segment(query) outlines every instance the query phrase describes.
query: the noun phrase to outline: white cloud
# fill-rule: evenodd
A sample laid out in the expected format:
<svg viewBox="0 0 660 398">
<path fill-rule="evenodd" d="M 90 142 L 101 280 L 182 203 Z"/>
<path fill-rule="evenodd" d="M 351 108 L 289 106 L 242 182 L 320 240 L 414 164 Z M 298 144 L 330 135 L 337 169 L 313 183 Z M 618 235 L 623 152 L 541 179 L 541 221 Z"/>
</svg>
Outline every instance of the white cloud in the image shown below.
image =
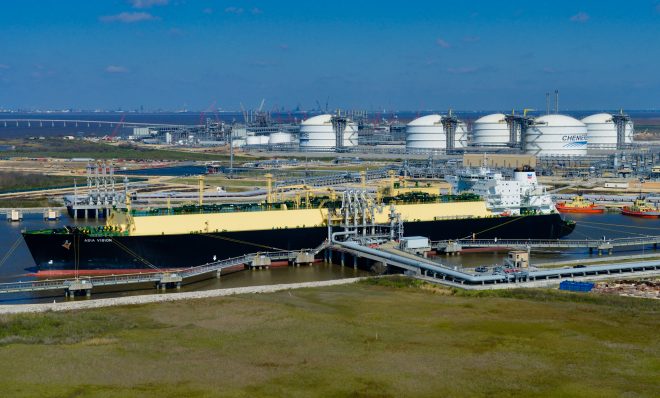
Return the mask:
<svg viewBox="0 0 660 398">
<path fill-rule="evenodd" d="M 590 17 L 587 13 L 583 12 L 578 12 L 578 13 L 570 17 L 570 21 L 574 22 L 583 23 L 587 22 L 590 18 Z"/>
<path fill-rule="evenodd" d="M 447 68 L 447 72 L 454 74 L 471 74 L 480 71 L 480 68 L 471 66 L 465 66 L 463 67 L 451 68 Z"/>
<path fill-rule="evenodd" d="M 109 65 L 105 68 L 105 72 L 108 73 L 115 74 L 126 73 L 129 71 L 126 67 L 118 65 Z"/>
<path fill-rule="evenodd" d="M 262 14 L 264 12 L 259 8 L 255 7 L 251 9 L 251 13 L 254 15 Z"/>
<path fill-rule="evenodd" d="M 465 36 L 464 38 L 463 36 L 463 41 L 467 43 L 471 43 L 480 41 L 480 37 L 478 36 Z"/>
<path fill-rule="evenodd" d="M 10 66 L 7 64 L 0 64 L 0 70 L 5 70 L 10 69 Z"/>
<path fill-rule="evenodd" d="M 144 9 L 145 8 L 149 8 L 153 6 L 163 6 L 168 4 L 169 0 L 129 0 L 129 2 L 132 6 L 134 8 Z"/>
<path fill-rule="evenodd" d="M 101 16 L 100 19 L 102 22 L 106 22 L 108 23 L 113 22 L 132 23 L 155 20 L 161 19 L 149 13 L 145 12 L 122 12 L 122 13 L 114 15 Z"/>
<path fill-rule="evenodd" d="M 201 11 L 205 14 L 212 14 L 214 10 L 212 8 L 208 7 L 206 8 L 205 8 Z"/>
<path fill-rule="evenodd" d="M 450 48 L 451 46 L 447 41 L 441 38 L 437 38 L 436 40 L 436 44 L 441 47 L 444 48 Z"/>
<path fill-rule="evenodd" d="M 242 14 L 244 11 L 244 9 L 240 7 L 231 6 L 224 9 L 225 13 L 237 14 L 238 15 Z"/>
</svg>

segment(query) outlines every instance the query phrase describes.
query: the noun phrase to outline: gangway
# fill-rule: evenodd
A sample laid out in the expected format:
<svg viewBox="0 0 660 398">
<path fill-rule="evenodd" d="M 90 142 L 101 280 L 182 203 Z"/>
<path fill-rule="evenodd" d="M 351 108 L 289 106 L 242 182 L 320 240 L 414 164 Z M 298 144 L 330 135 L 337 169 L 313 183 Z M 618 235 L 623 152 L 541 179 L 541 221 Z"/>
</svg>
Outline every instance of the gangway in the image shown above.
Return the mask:
<svg viewBox="0 0 660 398">
<path fill-rule="evenodd" d="M 301 253 L 314 256 L 327 247 L 325 242 L 316 248 L 291 251 L 277 251 L 252 253 L 209 263 L 197 266 L 168 272 L 162 271 L 147 272 L 135 274 L 122 274 L 105 276 L 83 277 L 72 279 L 40 280 L 0 283 L 0 294 L 15 293 L 64 290 L 68 296 L 72 296 L 79 292 L 84 292 L 89 296 L 93 287 L 110 286 L 117 286 L 144 283 L 154 283 L 158 289 L 165 289 L 170 286 L 180 287 L 183 282 L 188 279 L 214 273 L 219 277 L 223 270 L 243 264 L 250 264 L 257 257 L 267 257 L 271 260 L 281 260 L 294 261 Z"/>
</svg>

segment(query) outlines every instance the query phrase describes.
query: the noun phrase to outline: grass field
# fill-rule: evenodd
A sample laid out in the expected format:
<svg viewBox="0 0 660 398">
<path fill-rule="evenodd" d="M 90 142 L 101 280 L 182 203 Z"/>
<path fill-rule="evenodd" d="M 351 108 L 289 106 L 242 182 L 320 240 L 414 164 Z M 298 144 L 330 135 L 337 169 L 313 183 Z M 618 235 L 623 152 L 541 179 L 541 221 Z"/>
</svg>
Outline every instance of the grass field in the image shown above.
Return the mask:
<svg viewBox="0 0 660 398">
<path fill-rule="evenodd" d="M 126 397 L 227 397 L 287 396 L 407 397 L 502 396 L 656 397 L 660 395 L 660 302 L 613 296 L 580 295 L 546 290 L 463 292 L 395 279 L 332 287 L 288 291 L 277 293 L 104 309 L 90 311 L 0 317 L 0 385 L 4 396 L 37 397 L 121 396 Z"/>
<path fill-rule="evenodd" d="M 69 187 L 74 185 L 74 177 L 66 176 L 47 175 L 34 173 L 12 172 L 0 171 L 0 193 L 15 192 L 28 190 L 48 188 Z"/>
</svg>

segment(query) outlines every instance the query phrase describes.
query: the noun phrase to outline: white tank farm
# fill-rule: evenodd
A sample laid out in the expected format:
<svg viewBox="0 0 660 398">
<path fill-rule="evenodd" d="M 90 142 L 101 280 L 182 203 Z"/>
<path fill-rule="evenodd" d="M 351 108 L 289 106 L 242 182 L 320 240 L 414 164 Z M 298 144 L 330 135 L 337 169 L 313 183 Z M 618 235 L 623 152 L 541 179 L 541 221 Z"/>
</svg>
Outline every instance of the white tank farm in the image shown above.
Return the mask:
<svg viewBox="0 0 660 398">
<path fill-rule="evenodd" d="M 268 145 L 269 143 L 269 136 L 267 135 L 261 135 L 257 137 L 259 138 L 259 144 L 262 145 Z"/>
<path fill-rule="evenodd" d="M 578 120 L 569 116 L 552 114 L 554 115 L 546 115 L 535 119 L 533 125 L 528 127 L 525 133 L 525 153 L 540 156 L 550 156 L 554 155 L 575 156 L 584 156 L 587 152 L 587 128 L 585 124 Z"/>
<path fill-rule="evenodd" d="M 442 116 L 437 114 L 432 114 L 415 119 L 406 125 L 406 149 L 410 151 L 418 151 L 439 150 L 446 149 L 446 133 L 442 124 Z M 467 146 L 468 142 L 468 129 L 466 123 L 460 122 L 456 125 L 454 148 L 463 148 Z"/>
<path fill-rule="evenodd" d="M 335 149 L 336 145 L 336 134 L 332 122 L 332 115 L 328 114 L 324 114 L 309 118 L 301 123 L 300 134 L 300 148 L 308 150 L 322 150 Z M 344 130 L 343 147 L 350 147 L 358 145 L 358 126 L 353 122 L 349 122 Z"/>
<path fill-rule="evenodd" d="M 506 116 L 501 113 L 497 113 L 484 116 L 476 120 L 473 124 L 473 128 L 472 145 L 479 146 L 499 146 L 497 147 L 507 146 L 509 142 L 509 127 L 505 120 Z M 520 133 L 518 130 L 518 140 Z"/>
<path fill-rule="evenodd" d="M 285 132 L 274 132 L 276 133 L 271 133 L 268 140 L 268 144 L 271 145 L 285 145 L 290 144 L 293 142 L 293 138 L 292 134 Z"/>
</svg>

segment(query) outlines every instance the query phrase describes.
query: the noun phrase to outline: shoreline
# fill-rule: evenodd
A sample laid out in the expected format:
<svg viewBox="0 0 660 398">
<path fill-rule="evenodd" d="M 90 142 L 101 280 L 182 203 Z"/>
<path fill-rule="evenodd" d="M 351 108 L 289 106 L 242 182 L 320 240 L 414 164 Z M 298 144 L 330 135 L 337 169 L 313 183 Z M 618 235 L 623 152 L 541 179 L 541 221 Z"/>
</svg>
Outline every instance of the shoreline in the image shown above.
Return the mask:
<svg viewBox="0 0 660 398">
<path fill-rule="evenodd" d="M 257 286 L 217 289 L 192 292 L 170 293 L 158 293 L 146 295 L 130 296 L 111 298 L 94 299 L 82 301 L 74 301 L 51 303 L 0 305 L 0 315 L 33 313 L 73 311 L 78 310 L 128 305 L 135 305 L 184 300 L 189 300 L 220 297 L 244 294 L 251 294 L 270 293 L 288 290 L 304 288 L 333 286 L 351 284 L 367 278 L 368 277 L 349 278 L 320 281 Z"/>
</svg>

